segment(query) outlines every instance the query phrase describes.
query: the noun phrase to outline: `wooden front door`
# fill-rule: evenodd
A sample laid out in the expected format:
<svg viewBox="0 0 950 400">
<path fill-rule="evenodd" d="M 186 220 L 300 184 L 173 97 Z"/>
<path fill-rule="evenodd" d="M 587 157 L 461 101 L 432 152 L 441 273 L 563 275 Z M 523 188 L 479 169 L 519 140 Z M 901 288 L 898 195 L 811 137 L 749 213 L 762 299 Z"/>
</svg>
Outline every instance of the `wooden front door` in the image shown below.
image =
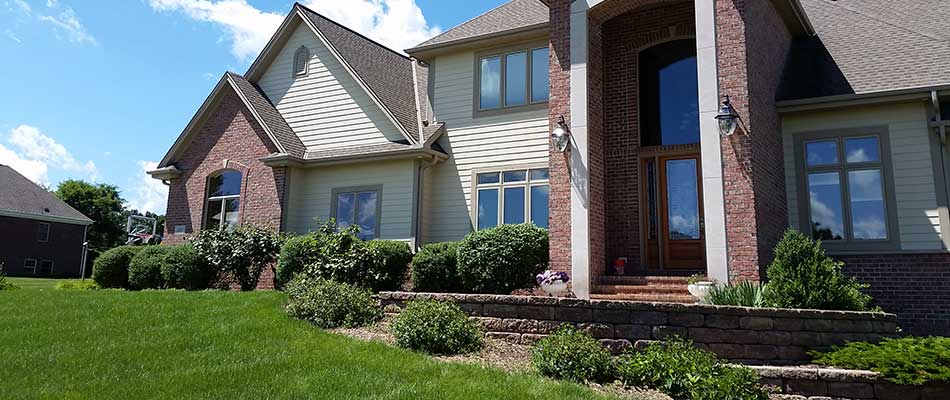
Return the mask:
<svg viewBox="0 0 950 400">
<path fill-rule="evenodd" d="M 668 269 L 705 269 L 704 221 L 702 204 L 701 165 L 698 155 L 682 155 L 678 156 L 657 157 L 658 182 L 657 192 L 659 199 L 658 210 L 660 234 L 659 243 L 662 261 L 661 268 Z"/>
</svg>

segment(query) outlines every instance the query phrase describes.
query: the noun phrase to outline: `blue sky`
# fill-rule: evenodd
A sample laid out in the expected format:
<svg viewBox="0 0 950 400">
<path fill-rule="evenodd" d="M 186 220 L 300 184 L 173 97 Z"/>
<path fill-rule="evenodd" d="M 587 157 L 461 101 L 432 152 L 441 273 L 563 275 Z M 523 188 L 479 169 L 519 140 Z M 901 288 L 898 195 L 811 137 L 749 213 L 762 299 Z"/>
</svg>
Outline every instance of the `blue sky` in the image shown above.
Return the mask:
<svg viewBox="0 0 950 400">
<path fill-rule="evenodd" d="M 227 0 L 126 0 L 100 1 L 58 0 L 0 0 L 0 71 L 6 95 L 0 97 L 0 164 L 8 164 L 38 183 L 54 187 L 62 180 L 76 178 L 117 185 L 132 208 L 164 213 L 166 192 L 160 182 L 148 178 L 143 171 L 159 161 L 226 69 L 243 73 L 292 5 L 293 1 Z M 301 1 L 318 11 L 393 48 L 406 48 L 492 8 L 505 0 L 448 1 L 444 0 L 313 0 Z"/>
</svg>

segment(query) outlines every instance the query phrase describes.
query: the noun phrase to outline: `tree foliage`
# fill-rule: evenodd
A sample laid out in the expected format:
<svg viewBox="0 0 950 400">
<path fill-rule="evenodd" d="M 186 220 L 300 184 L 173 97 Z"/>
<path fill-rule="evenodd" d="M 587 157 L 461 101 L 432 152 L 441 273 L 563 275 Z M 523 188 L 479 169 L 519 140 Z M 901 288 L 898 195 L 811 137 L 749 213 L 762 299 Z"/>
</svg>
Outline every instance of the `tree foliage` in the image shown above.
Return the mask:
<svg viewBox="0 0 950 400">
<path fill-rule="evenodd" d="M 123 220 L 124 208 L 122 199 L 116 186 L 104 184 L 93 184 L 79 180 L 67 180 L 60 183 L 53 193 L 59 198 L 94 221 L 87 234 L 90 250 L 101 252 L 125 243 L 125 225 Z"/>
</svg>

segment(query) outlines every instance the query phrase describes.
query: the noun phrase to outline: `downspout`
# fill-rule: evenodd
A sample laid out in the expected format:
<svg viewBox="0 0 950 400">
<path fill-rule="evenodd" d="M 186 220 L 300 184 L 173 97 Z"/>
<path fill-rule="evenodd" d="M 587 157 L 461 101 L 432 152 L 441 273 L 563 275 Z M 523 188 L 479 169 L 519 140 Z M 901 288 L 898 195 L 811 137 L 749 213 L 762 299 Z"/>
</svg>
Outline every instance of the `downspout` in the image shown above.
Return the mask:
<svg viewBox="0 0 950 400">
<path fill-rule="evenodd" d="M 424 175 L 427 170 L 439 163 L 439 158 L 433 155 L 431 159 L 417 168 L 417 178 L 418 186 L 415 194 L 416 214 L 416 220 L 414 236 L 414 251 L 421 249 L 422 223 L 422 214 L 424 210 L 423 205 Z"/>
<path fill-rule="evenodd" d="M 946 248 L 950 248 L 950 214 L 950 185 L 947 178 L 947 166 L 948 126 L 950 126 L 950 120 L 943 120 L 941 107 L 937 90 L 931 90 L 931 97 L 933 117 L 928 117 L 928 126 L 933 129 L 932 133 L 937 135 L 937 140 L 939 144 L 938 154 L 939 162 L 939 171 L 935 171 L 935 180 L 943 178 L 943 182 L 937 182 L 937 188 L 942 188 L 944 193 L 938 193 L 938 206 L 941 228 L 942 240 Z"/>
</svg>

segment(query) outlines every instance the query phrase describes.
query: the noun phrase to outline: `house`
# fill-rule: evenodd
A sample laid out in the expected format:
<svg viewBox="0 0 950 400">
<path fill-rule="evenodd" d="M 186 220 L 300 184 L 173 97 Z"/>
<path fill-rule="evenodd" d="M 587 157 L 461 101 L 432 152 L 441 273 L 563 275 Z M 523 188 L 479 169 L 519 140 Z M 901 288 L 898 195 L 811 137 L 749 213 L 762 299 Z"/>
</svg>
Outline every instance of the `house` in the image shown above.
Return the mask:
<svg viewBox="0 0 950 400">
<path fill-rule="evenodd" d="M 399 54 L 297 4 L 246 74 L 226 73 L 151 176 L 169 183 L 168 231 L 172 242 L 205 228 L 255 221 L 295 233 L 315 229 L 316 221 L 334 218 L 341 224 L 359 224 L 364 238 L 405 240 L 413 245 L 459 239 L 470 231 L 507 223 L 531 222 L 550 229 L 552 268 L 571 272 L 573 293 L 582 298 L 642 298 L 646 295 L 677 300 L 685 276 L 701 272 L 721 282 L 762 278 L 774 245 L 789 226 L 821 238 L 828 252 L 846 263 L 846 272 L 867 283 L 883 309 L 900 314 L 904 328 L 913 332 L 950 331 L 950 292 L 942 289 L 950 279 L 947 128 L 950 124 L 950 23 L 939 1 L 892 2 L 884 0 L 513 0 Z"/>
<path fill-rule="evenodd" d="M 86 233 L 93 221 L 61 200 L 45 189 L 32 182 L 9 166 L 0 164 L 0 263 L 6 276 L 64 277 L 80 277 L 85 250 Z"/>
</svg>

